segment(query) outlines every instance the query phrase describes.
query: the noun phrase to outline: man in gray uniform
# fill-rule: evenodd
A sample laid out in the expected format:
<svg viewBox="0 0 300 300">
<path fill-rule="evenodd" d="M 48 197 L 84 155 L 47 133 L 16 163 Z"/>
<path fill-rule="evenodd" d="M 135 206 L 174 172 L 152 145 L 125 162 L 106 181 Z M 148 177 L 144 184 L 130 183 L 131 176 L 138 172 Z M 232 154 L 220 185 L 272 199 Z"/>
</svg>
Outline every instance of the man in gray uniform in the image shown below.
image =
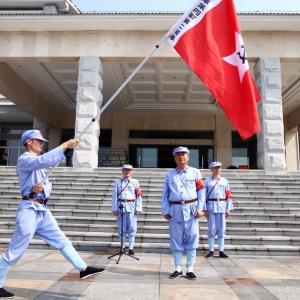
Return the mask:
<svg viewBox="0 0 300 300">
<path fill-rule="evenodd" d="M 86 265 L 72 245 L 70 241 L 60 229 L 55 219 L 46 205 L 51 192 L 51 183 L 47 180 L 42 184 L 40 183 L 46 175 L 44 168 L 52 166 L 65 159 L 64 151 L 67 149 L 74 149 L 79 143 L 79 139 L 72 139 L 65 142 L 56 148 L 44 154 L 39 156 L 45 140 L 39 130 L 30 130 L 23 133 L 21 140 L 27 151 L 19 157 L 17 164 L 17 172 L 20 185 L 20 192 L 22 199 L 18 207 L 16 218 L 16 227 L 9 245 L 0 262 L 0 298 L 13 298 L 14 295 L 3 288 L 3 284 L 7 274 L 12 266 L 17 263 L 27 248 L 34 234 L 38 235 L 47 243 L 56 249 L 60 250 L 61 254 L 80 272 L 80 278 L 84 279 L 94 274 L 102 273 L 106 269 L 90 267 Z M 32 191 L 36 194 L 33 198 L 29 197 Z"/>
<path fill-rule="evenodd" d="M 135 254 L 133 250 L 136 232 L 137 232 L 137 217 L 142 211 L 142 193 L 139 184 L 138 180 L 131 177 L 133 170 L 132 165 L 126 164 L 122 166 L 122 170 L 123 176 L 116 180 L 114 187 L 112 199 L 112 203 L 111 210 L 117 218 L 118 232 L 122 246 L 121 251 L 125 253 L 125 248 L 126 234 L 128 234 L 129 246 L 129 255 L 133 255 Z M 123 208 L 119 210 L 120 204 L 123 204 Z M 123 233 L 121 231 L 123 226 Z M 120 210 L 121 214 L 118 214 Z M 123 220 L 123 225 L 122 222 L 121 217 Z"/>
<path fill-rule="evenodd" d="M 230 211 L 233 210 L 232 197 L 233 197 L 230 190 L 228 180 L 221 176 L 221 170 L 222 164 L 217 161 L 210 163 L 210 167 L 213 175 L 205 180 L 206 198 L 206 209 L 204 213 L 207 219 L 208 227 L 208 232 L 209 252 L 206 256 L 206 258 L 212 258 L 214 254 L 214 241 L 216 235 L 218 238 L 219 258 L 228 258 L 224 251 L 224 244 L 226 224 L 226 218 L 230 215 Z"/>
<path fill-rule="evenodd" d="M 189 151 L 187 147 L 179 147 L 174 149 L 173 154 L 177 167 L 167 173 L 165 177 L 162 198 L 162 213 L 165 219 L 169 221 L 170 241 L 170 247 L 173 251 L 175 270 L 168 278 L 173 279 L 182 276 L 182 259 L 183 251 L 186 250 L 187 260 L 186 266 L 187 268 L 186 277 L 190 280 L 196 280 L 196 276 L 193 271 L 193 266 L 195 262 L 196 252 L 199 242 L 199 231 L 198 218 L 202 216 L 202 211 L 206 209 L 205 204 L 205 186 L 201 174 L 199 170 L 188 166 L 189 156 Z"/>
</svg>

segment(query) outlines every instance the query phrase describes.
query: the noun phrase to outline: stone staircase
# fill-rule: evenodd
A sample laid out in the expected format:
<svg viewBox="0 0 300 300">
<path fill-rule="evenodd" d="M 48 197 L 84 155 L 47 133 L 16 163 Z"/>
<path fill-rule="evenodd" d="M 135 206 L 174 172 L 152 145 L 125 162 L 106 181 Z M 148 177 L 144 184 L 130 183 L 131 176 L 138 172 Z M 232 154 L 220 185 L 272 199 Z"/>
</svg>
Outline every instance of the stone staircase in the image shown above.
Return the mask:
<svg viewBox="0 0 300 300">
<path fill-rule="evenodd" d="M 227 254 L 260 255 L 300 255 L 300 189 L 299 184 L 300 172 L 290 172 L 274 175 L 266 175 L 264 171 L 258 170 L 222 170 L 222 175 L 228 179 L 234 198 L 234 205 L 235 209 L 227 220 L 227 228 L 225 242 L 225 249 Z M 121 174 L 120 168 L 98 168 L 91 172 L 83 172 L 75 171 L 71 168 L 57 168 L 50 176 L 53 187 L 48 206 L 57 220 L 61 228 L 73 243 L 76 249 L 81 250 L 106 251 L 114 252 L 118 251 L 120 246 L 115 218 L 110 211 L 112 190 L 115 181 Z M 135 248 L 136 252 L 158 252 L 170 253 L 169 244 L 168 224 L 161 214 L 161 195 L 164 177 L 168 169 L 134 169 L 134 178 L 138 179 L 143 193 L 143 212 L 138 219 L 138 232 L 136 237 Z M 0 167 L 0 247 L 6 248 L 14 231 L 14 220 L 17 206 L 20 200 L 18 179 L 14 167 Z M 206 253 L 208 248 L 207 237 L 207 226 L 205 217 L 201 217 L 199 221 L 200 227 L 200 241 L 198 250 L 199 254 Z M 29 248 L 47 249 L 51 248 L 37 237 L 34 237 Z M 210 170 L 202 170 L 202 177 L 210 176 Z"/>
</svg>

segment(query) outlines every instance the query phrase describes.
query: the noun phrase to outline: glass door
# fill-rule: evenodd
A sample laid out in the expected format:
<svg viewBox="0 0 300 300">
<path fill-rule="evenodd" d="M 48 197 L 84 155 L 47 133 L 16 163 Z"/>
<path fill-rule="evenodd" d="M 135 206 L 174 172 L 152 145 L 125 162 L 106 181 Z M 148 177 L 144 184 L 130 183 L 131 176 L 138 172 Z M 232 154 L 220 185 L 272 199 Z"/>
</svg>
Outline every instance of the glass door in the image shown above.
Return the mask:
<svg viewBox="0 0 300 300">
<path fill-rule="evenodd" d="M 133 165 L 133 167 L 138 167 L 145 168 L 149 167 L 156 168 L 175 168 L 176 166 L 173 155 L 172 156 L 173 149 L 177 146 L 163 145 L 156 146 L 150 145 L 129 145 L 129 163 Z M 187 146 L 190 151 L 190 157 L 188 165 L 192 167 L 199 168 L 208 168 L 209 165 L 213 160 L 214 155 L 213 150 L 213 146 Z"/>
</svg>

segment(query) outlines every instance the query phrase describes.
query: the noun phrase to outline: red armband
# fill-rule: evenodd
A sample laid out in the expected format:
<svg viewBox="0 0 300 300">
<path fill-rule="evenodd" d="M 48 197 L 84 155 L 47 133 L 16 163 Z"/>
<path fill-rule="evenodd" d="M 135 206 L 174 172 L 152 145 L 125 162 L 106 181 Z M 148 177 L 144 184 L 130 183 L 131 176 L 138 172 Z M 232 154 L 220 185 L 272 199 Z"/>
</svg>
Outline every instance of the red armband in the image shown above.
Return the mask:
<svg viewBox="0 0 300 300">
<path fill-rule="evenodd" d="M 205 183 L 204 183 L 203 179 L 199 179 L 201 180 L 196 181 L 195 185 L 196 183 L 196 190 L 198 191 L 203 188 L 205 187 Z"/>
<path fill-rule="evenodd" d="M 227 190 L 225 196 L 226 200 L 230 198 L 233 198 L 233 195 L 232 195 L 230 190 Z"/>
<path fill-rule="evenodd" d="M 135 191 L 136 198 L 138 196 L 142 196 L 142 192 L 140 188 L 136 188 Z"/>
</svg>

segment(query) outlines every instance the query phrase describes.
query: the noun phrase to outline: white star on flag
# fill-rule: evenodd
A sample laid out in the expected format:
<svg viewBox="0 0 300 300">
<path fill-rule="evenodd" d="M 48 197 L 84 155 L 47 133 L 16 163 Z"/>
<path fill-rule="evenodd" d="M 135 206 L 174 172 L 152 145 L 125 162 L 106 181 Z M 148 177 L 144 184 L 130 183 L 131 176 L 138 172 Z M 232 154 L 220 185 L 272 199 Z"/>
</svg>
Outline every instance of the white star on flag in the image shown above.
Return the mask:
<svg viewBox="0 0 300 300">
<path fill-rule="evenodd" d="M 242 37 L 239 33 L 235 32 L 236 48 L 235 52 L 229 56 L 221 58 L 224 60 L 228 63 L 232 65 L 237 67 L 238 69 L 241 84 L 245 73 L 246 73 L 249 68 L 249 66 L 248 62 L 246 58 L 246 54 Z"/>
</svg>

